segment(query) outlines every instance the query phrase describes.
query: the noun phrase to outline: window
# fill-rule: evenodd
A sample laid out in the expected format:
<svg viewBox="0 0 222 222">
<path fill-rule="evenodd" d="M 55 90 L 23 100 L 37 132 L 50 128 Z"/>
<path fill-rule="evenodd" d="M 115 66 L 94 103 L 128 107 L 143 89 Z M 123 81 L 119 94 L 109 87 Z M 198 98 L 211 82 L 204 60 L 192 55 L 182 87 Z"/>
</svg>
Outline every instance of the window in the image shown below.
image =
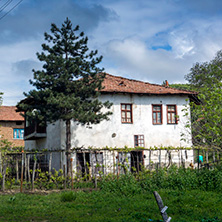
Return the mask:
<svg viewBox="0 0 222 222">
<path fill-rule="evenodd" d="M 144 142 L 144 135 L 134 135 L 134 146 L 137 147 L 145 147 Z"/>
<path fill-rule="evenodd" d="M 162 124 L 162 105 L 152 105 L 152 113 L 153 123 L 154 125 L 158 124 Z"/>
<path fill-rule="evenodd" d="M 129 172 L 131 168 L 131 163 L 130 165 L 131 160 L 131 156 L 130 152 L 118 152 L 117 161 L 117 165 L 116 163 L 117 169 L 117 173 L 120 174 L 126 174 L 126 172 Z"/>
<path fill-rule="evenodd" d="M 16 139 L 24 139 L 24 129 L 13 129 L 13 138 Z"/>
<path fill-rule="evenodd" d="M 177 112 L 176 105 L 167 105 L 167 123 L 170 124 L 177 124 Z"/>
<path fill-rule="evenodd" d="M 86 152 L 78 152 L 77 155 L 77 172 L 79 173 L 83 176 L 89 175 L 90 174 L 94 176 L 99 176 L 101 171 L 103 173 L 104 173 L 103 158 L 103 153 L 101 152 L 92 153 Z"/>
<path fill-rule="evenodd" d="M 142 170 L 142 166 L 144 165 L 144 160 L 143 151 L 132 151 L 130 152 L 131 156 L 131 172 L 136 173 L 134 172 L 138 172 Z"/>
<path fill-rule="evenodd" d="M 122 123 L 133 123 L 132 114 L 132 104 L 121 104 L 121 119 Z"/>
</svg>

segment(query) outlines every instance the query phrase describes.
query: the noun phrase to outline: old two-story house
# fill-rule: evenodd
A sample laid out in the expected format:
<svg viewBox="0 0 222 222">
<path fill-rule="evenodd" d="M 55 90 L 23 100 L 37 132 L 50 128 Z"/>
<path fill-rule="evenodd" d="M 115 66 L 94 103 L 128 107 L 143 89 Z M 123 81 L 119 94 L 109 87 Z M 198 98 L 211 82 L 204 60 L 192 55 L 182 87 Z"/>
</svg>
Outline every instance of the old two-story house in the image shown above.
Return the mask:
<svg viewBox="0 0 222 222">
<path fill-rule="evenodd" d="M 83 126 L 73 121 L 71 123 L 71 145 L 74 150 L 72 157 L 74 170 L 80 169 L 81 171 L 86 166 L 86 162 L 92 165 L 96 158 L 98 162 L 103 164 L 105 170 L 114 168 L 114 161 L 124 161 L 128 158 L 129 167 L 141 165 L 147 166 L 152 162 L 162 162 L 166 161 L 166 151 L 162 151 L 160 156 L 159 151 L 155 151 L 150 158 L 149 148 L 154 147 L 192 147 L 192 139 L 190 129 L 185 127 L 190 120 L 189 108 L 186 116 L 184 111 L 185 105 L 189 105 L 190 100 L 196 100 L 196 93 L 188 91 L 170 88 L 167 84 L 163 86 L 107 74 L 103 84 L 104 88 L 101 91 L 100 100 L 104 101 L 108 100 L 114 104 L 111 108 L 112 114 L 109 121 L 103 121 L 99 124 L 87 126 Z M 25 147 L 27 150 L 34 149 L 65 150 L 66 133 L 65 132 L 65 123 L 62 121 L 58 121 L 52 124 L 48 124 L 46 129 L 38 128 L 36 125 L 26 126 L 25 137 Z M 193 160 L 193 150 L 171 154 L 171 161 L 178 162 L 180 158 L 184 158 L 187 164 Z M 128 148 L 141 147 L 147 148 L 147 150 L 137 150 L 126 153 L 118 152 L 118 148 L 123 148 L 127 146 Z M 66 163 L 65 154 L 54 158 L 58 161 L 52 165 L 57 168 L 61 167 L 61 163 Z M 91 151 L 87 150 L 89 147 L 102 149 L 96 155 Z M 102 148 L 108 147 L 117 148 L 112 152 L 107 149 Z M 76 148 L 80 148 L 85 151 L 76 150 Z"/>
<path fill-rule="evenodd" d="M 23 146 L 24 148 L 24 117 L 18 112 L 16 112 L 16 107 L 14 106 L 0 106 L 0 139 L 6 139 L 10 142 L 11 142 L 13 147 Z"/>
</svg>

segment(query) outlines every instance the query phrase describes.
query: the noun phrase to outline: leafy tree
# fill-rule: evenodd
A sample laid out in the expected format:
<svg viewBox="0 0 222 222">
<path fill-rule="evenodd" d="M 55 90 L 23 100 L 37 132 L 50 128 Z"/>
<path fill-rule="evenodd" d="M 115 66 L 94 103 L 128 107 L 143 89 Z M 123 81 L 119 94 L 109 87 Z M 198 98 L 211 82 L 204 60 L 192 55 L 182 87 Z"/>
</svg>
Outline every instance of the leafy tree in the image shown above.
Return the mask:
<svg viewBox="0 0 222 222">
<path fill-rule="evenodd" d="M 218 51 L 214 59 L 209 62 L 200 63 L 196 63 L 191 69 L 189 74 L 185 75 L 185 78 L 194 89 L 196 88 L 197 89 L 202 92 L 202 88 L 208 87 L 209 88 L 213 87 L 216 84 L 221 83 L 222 79 L 222 50 L 220 51 Z"/>
<path fill-rule="evenodd" d="M 203 63 L 196 63 L 191 69 L 190 73 L 185 76 L 185 78 L 189 83 L 192 89 L 199 91 L 199 96 L 198 96 L 201 101 L 201 105 L 191 104 L 192 112 L 192 128 L 194 143 L 196 145 L 200 145 L 209 147 L 213 147 L 222 148 L 221 134 L 222 136 L 222 51 L 219 51 L 216 56 L 212 61 Z"/>
<path fill-rule="evenodd" d="M 176 83 L 174 84 L 170 84 L 170 87 L 177 89 L 184 90 L 192 90 L 192 85 L 188 84 L 180 84 Z"/>
<path fill-rule="evenodd" d="M 88 38 L 84 36 L 84 32 L 79 32 L 79 26 L 74 27 L 73 29 L 71 21 L 67 18 L 63 23 L 61 29 L 54 24 L 51 24 L 51 34 L 45 33 L 45 39 L 48 44 L 42 44 L 42 48 L 43 52 L 37 54 L 38 59 L 44 63 L 42 70 L 33 70 L 34 76 L 34 80 L 30 80 L 30 84 L 37 88 L 23 94 L 28 98 L 24 101 L 22 101 L 16 106 L 20 109 L 26 111 L 26 116 L 31 119 L 35 118 L 42 123 L 47 122 L 51 123 L 57 120 L 63 120 L 66 124 L 66 148 L 68 161 L 70 161 L 71 141 L 71 135 L 70 128 L 72 119 L 81 124 L 96 124 L 103 120 L 108 120 L 108 116 L 112 113 L 110 111 L 102 112 L 101 110 L 103 107 L 110 108 L 112 104 L 107 101 L 103 103 L 97 99 L 102 88 L 102 83 L 105 77 L 105 73 L 102 73 L 103 69 L 96 67 L 102 61 L 102 56 L 96 58 L 97 50 L 90 52 L 87 46 Z M 68 172 L 70 172 L 70 162 L 68 165 Z"/>
</svg>

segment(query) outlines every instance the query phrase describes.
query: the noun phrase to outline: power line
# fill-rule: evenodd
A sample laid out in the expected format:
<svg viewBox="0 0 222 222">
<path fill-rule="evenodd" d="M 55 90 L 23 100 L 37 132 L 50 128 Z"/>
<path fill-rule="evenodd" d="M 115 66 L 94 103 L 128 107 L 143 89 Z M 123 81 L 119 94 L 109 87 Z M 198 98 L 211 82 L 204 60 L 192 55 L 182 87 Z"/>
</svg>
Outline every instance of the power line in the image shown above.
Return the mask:
<svg viewBox="0 0 222 222">
<path fill-rule="evenodd" d="M 21 0 L 15 5 L 7 12 L 2 16 L 1 15 L 0 20 L 4 18 L 6 16 L 14 9 L 24 0 Z"/>
<path fill-rule="evenodd" d="M 8 0 L 7 2 L 3 4 L 0 8 L 0 12 L 2 12 L 12 1 L 13 0 Z"/>
</svg>

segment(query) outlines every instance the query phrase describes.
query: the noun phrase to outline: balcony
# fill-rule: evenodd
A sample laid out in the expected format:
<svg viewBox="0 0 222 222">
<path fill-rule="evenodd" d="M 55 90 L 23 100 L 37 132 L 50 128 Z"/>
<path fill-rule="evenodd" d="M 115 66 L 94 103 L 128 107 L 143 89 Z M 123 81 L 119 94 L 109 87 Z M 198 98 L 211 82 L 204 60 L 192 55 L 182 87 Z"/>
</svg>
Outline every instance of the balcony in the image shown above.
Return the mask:
<svg viewBox="0 0 222 222">
<path fill-rule="evenodd" d="M 46 127 L 44 126 L 40 126 L 36 123 L 33 124 L 27 127 L 25 127 L 24 139 L 27 140 L 35 140 L 43 138 L 47 137 L 46 136 Z"/>
</svg>

